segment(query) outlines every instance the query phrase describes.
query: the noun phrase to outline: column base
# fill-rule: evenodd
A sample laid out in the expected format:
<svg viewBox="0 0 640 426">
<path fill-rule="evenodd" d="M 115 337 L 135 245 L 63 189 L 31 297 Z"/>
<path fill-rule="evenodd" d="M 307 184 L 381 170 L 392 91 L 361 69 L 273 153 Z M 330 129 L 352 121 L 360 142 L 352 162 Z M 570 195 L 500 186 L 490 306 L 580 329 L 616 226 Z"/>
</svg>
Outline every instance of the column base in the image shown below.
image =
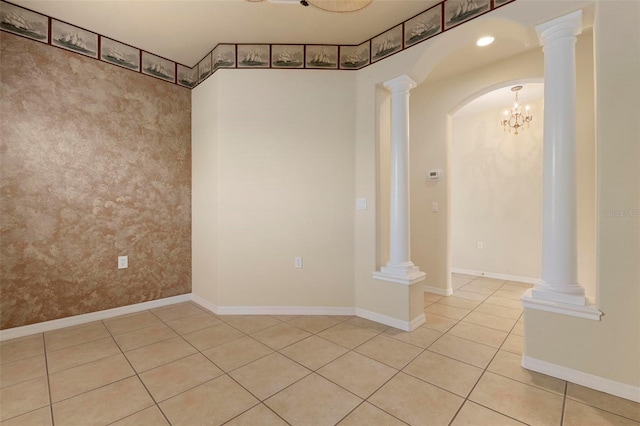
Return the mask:
<svg viewBox="0 0 640 426">
<path fill-rule="evenodd" d="M 567 303 L 536 297 L 532 295 L 534 289 L 530 289 L 525 291 L 521 299 L 524 308 L 543 311 L 592 320 L 599 321 L 602 314 L 602 312 L 593 305 L 583 305 Z M 581 297 L 586 300 L 584 296 Z"/>
<path fill-rule="evenodd" d="M 553 286 L 541 281 L 532 289 L 531 295 L 533 298 L 573 305 L 583 306 L 587 306 L 587 300 L 584 294 L 584 289 L 580 284 L 564 285 L 563 288 L 564 292 L 557 291 Z"/>
<path fill-rule="evenodd" d="M 412 285 L 424 280 L 426 277 L 426 273 L 420 271 L 418 267 L 414 267 L 412 263 L 409 268 L 388 266 L 382 267 L 380 271 L 373 272 L 373 278 L 386 281 L 407 285 Z"/>
</svg>

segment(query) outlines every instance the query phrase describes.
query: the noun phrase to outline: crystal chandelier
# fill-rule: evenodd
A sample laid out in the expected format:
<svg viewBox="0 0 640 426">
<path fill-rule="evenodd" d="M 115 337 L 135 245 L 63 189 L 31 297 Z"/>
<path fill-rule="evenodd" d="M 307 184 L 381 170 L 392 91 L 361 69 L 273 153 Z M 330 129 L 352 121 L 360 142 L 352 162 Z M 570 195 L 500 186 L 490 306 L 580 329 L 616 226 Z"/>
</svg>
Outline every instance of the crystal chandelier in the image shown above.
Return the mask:
<svg viewBox="0 0 640 426">
<path fill-rule="evenodd" d="M 523 115 L 522 106 L 518 102 L 518 91 L 522 89 L 522 86 L 513 86 L 510 91 L 515 92 L 515 102 L 510 109 L 504 111 L 503 119 L 501 121 L 504 131 L 511 131 L 511 127 L 515 129 L 515 135 L 518 135 L 518 130 L 526 123 L 528 127 L 533 118 L 531 114 L 529 106 L 525 106 L 525 110 Z"/>
</svg>

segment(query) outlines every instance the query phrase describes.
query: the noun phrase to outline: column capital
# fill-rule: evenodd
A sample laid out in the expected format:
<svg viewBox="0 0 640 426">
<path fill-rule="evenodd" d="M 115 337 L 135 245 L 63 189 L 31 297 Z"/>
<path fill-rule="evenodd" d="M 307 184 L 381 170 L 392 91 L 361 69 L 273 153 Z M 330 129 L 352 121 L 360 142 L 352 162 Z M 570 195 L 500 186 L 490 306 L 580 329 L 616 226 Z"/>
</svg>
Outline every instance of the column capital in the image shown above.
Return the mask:
<svg viewBox="0 0 640 426">
<path fill-rule="evenodd" d="M 561 37 L 574 37 L 582 33 L 582 10 L 579 10 L 539 25 L 535 27 L 541 47 L 545 45 L 549 42 Z"/>
<path fill-rule="evenodd" d="M 396 93 L 407 92 L 417 86 L 416 82 L 406 75 L 402 75 L 386 81 L 383 83 L 384 87 L 388 89 L 392 94 Z"/>
</svg>

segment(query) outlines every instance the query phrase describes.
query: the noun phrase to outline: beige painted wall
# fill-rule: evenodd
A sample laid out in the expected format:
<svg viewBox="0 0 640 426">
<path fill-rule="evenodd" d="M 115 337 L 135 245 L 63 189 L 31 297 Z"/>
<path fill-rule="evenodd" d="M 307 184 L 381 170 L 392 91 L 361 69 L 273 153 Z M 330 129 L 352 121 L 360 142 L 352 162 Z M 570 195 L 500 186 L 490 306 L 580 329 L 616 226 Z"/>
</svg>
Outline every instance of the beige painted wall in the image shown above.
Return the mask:
<svg viewBox="0 0 640 426">
<path fill-rule="evenodd" d="M 309 306 L 354 307 L 353 274 L 353 227 L 355 204 L 353 185 L 354 148 L 355 73 L 318 71 L 264 70 L 223 71 L 214 75 L 215 83 L 202 85 L 194 90 L 194 149 L 211 159 L 194 162 L 194 177 L 202 179 L 194 189 L 194 200 L 211 200 L 199 216 L 194 215 L 193 235 L 213 230 L 217 210 L 217 252 L 210 241 L 202 250 L 208 255 L 194 258 L 195 293 L 221 306 Z M 304 257 L 304 269 L 294 269 L 295 256 Z M 217 268 L 217 293 L 209 288 L 214 285 Z"/>
<path fill-rule="evenodd" d="M 193 224 L 192 229 L 192 292 L 213 303 L 218 303 L 218 289 L 219 257 L 218 253 L 220 228 L 219 227 L 219 174 L 218 135 L 219 123 L 218 80 L 221 73 L 217 73 L 209 78 L 200 85 L 198 90 L 192 90 L 192 142 L 192 220 Z"/>
<path fill-rule="evenodd" d="M 597 2 L 595 20 L 595 39 L 597 122 L 597 276 L 598 284 L 597 305 L 603 314 L 601 321 L 591 321 L 527 309 L 525 313 L 525 355 L 548 362 L 634 386 L 640 387 L 640 280 L 640 159 L 640 127 L 637 119 L 640 115 L 640 31 L 638 24 L 640 2 Z"/>
<path fill-rule="evenodd" d="M 451 182 L 451 233 L 452 267 L 462 269 L 524 277 L 540 278 L 541 252 L 543 117 L 543 99 L 525 102 L 530 107 L 534 120 L 516 135 L 514 131 L 506 132 L 498 124 L 505 107 L 465 115 L 455 114 L 452 121 L 451 164 L 448 178 Z M 483 250 L 476 247 L 479 240 L 484 244 Z"/>
<path fill-rule="evenodd" d="M 9 328 L 143 302 L 191 292 L 191 212 L 190 93 L 188 89 L 73 53 L 3 32 L 0 36 L 0 138 L 1 142 L 0 173 L 1 184 L 0 223 L 1 329 Z M 129 269 L 118 270 L 116 258 L 121 255 L 129 255 Z"/>
</svg>

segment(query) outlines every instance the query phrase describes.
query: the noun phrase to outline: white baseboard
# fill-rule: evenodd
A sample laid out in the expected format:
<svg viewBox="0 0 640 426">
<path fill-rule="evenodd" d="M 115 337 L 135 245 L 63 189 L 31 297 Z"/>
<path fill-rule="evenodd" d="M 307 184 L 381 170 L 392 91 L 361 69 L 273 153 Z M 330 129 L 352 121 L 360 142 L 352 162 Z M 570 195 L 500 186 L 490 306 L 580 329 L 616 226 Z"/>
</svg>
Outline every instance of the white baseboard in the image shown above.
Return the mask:
<svg viewBox="0 0 640 426">
<path fill-rule="evenodd" d="M 413 331 L 425 322 L 425 318 L 424 314 L 409 322 L 400 320 L 377 313 L 359 308 L 347 307 L 326 307 L 304 306 L 219 306 L 210 302 L 199 296 L 192 294 L 192 301 L 217 315 L 353 315 L 367 319 L 406 331 Z"/>
<path fill-rule="evenodd" d="M 203 298 L 192 293 L 191 296 L 191 300 L 195 303 L 215 314 L 219 314 L 219 311 L 218 306 L 210 302 Z"/>
<path fill-rule="evenodd" d="M 0 330 L 0 341 L 2 341 L 25 336 L 82 324 L 146 310 L 183 302 L 191 300 L 191 294 L 184 294 L 176 296 L 115 308 L 48 321 L 8 329 Z"/>
<path fill-rule="evenodd" d="M 507 281 L 513 281 L 531 284 L 536 285 L 540 279 L 531 277 L 524 276 L 520 276 L 504 274 L 482 271 L 471 270 L 459 268 L 451 268 L 451 272 L 479 277 L 483 277 L 499 279 Z"/>
<path fill-rule="evenodd" d="M 423 286 L 424 290 L 424 292 L 429 293 L 430 293 L 442 296 L 449 296 L 453 294 L 453 293 L 452 289 L 444 289 L 428 286 L 424 285 L 426 286 Z"/>
<path fill-rule="evenodd" d="M 199 296 L 192 294 L 192 301 L 207 309 L 217 315 L 355 315 L 355 308 L 351 307 L 293 306 L 219 306 L 212 303 Z"/>
<path fill-rule="evenodd" d="M 355 314 L 360 317 L 405 331 L 413 331 L 425 322 L 425 315 L 423 314 L 411 321 L 404 321 L 391 317 L 374 312 L 359 308 L 355 308 Z"/>
<path fill-rule="evenodd" d="M 623 398 L 640 403 L 640 386 L 635 386 L 619 382 L 566 367 L 551 363 L 527 356 L 523 356 L 521 364 L 523 368 L 551 376 L 563 380 Z"/>
<path fill-rule="evenodd" d="M 21 337 L 87 323 L 183 302 L 191 301 L 218 315 L 354 315 L 406 331 L 413 331 L 425 322 L 424 314 L 409 322 L 400 320 L 370 311 L 353 307 L 292 306 L 218 306 L 197 295 L 191 293 L 106 310 L 68 317 L 4 330 L 0 330 L 0 341 Z"/>
</svg>

